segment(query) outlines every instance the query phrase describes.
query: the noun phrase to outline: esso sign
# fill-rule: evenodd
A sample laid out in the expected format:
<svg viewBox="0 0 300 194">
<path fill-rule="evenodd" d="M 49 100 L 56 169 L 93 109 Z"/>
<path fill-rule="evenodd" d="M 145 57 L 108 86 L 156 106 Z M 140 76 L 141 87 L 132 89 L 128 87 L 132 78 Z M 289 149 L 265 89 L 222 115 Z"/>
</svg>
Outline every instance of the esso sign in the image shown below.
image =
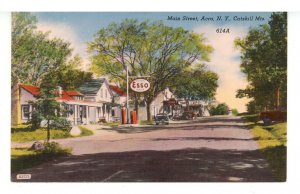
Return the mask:
<svg viewBox="0 0 300 194">
<path fill-rule="evenodd" d="M 148 80 L 142 79 L 135 79 L 130 83 L 130 87 L 133 91 L 138 92 L 144 92 L 150 89 L 150 82 Z"/>
</svg>

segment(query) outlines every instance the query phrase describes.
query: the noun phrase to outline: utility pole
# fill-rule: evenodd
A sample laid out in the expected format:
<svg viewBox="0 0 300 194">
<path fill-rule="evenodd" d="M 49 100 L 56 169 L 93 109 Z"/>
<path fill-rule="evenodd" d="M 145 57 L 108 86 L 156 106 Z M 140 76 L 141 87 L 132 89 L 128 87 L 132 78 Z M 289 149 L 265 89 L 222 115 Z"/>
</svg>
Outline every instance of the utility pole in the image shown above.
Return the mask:
<svg viewBox="0 0 300 194">
<path fill-rule="evenodd" d="M 126 76 L 127 86 L 127 90 L 126 95 L 127 93 L 126 99 L 127 103 L 126 101 L 126 105 L 127 111 L 126 109 L 127 117 L 126 115 L 127 119 L 126 117 L 127 122 L 125 123 L 129 124 L 129 80 L 128 69 L 128 65 L 126 65 Z"/>
<path fill-rule="evenodd" d="M 129 76 L 128 64 L 127 66 L 126 64 L 126 80 L 127 84 L 126 82 L 127 89 L 126 87 L 127 92 L 125 93 L 127 93 L 126 98 L 126 102 L 127 114 L 127 118 L 126 120 L 128 121 L 126 121 L 128 125 L 130 123 L 129 114 L 129 78 L 145 78 L 143 77 L 147 78 L 151 76 Z"/>
</svg>

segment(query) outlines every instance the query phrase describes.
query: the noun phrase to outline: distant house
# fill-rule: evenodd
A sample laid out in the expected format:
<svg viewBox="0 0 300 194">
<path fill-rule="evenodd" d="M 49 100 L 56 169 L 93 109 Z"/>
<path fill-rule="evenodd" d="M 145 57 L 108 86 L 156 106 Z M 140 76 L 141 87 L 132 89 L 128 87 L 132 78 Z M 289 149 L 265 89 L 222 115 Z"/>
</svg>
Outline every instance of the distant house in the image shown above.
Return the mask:
<svg viewBox="0 0 300 194">
<path fill-rule="evenodd" d="M 152 112 L 151 110 L 152 116 L 158 115 L 156 114 L 164 112 L 166 113 L 170 113 L 170 111 L 166 106 L 165 107 L 163 102 L 168 100 L 172 98 L 174 98 L 173 92 L 171 92 L 169 88 L 166 88 L 156 96 L 154 100 L 153 100 L 151 104 Z"/>
<path fill-rule="evenodd" d="M 68 112 L 65 116 L 73 125 L 112 121 L 116 120 L 120 120 L 120 110 L 121 104 L 122 102 L 117 99 L 123 99 L 123 95 L 120 95 L 114 91 L 117 90 L 121 93 L 121 89 L 114 87 L 113 91 L 105 78 L 101 79 L 95 79 L 82 85 L 78 90 L 66 91 L 58 87 L 56 101 L 60 102 Z M 18 84 L 12 89 L 11 120 L 12 125 L 17 125 L 25 123 L 31 119 L 31 114 L 34 108 L 30 102 L 35 102 L 38 98 L 40 94 L 40 88 L 36 86 L 24 84 Z"/>
<path fill-rule="evenodd" d="M 120 120 L 121 118 L 121 110 L 126 107 L 127 96 L 126 92 L 125 92 L 119 87 L 115 85 L 109 85 L 110 90 L 112 91 L 113 97 L 113 103 L 117 105 L 112 107 L 112 116 L 117 116 L 115 117 L 116 119 L 114 120 Z"/>
<path fill-rule="evenodd" d="M 153 117 L 160 113 L 172 114 L 170 107 L 165 105 L 164 102 L 174 98 L 174 96 L 172 92 L 169 88 L 166 88 L 157 95 L 154 99 L 150 105 L 150 109 L 151 117 Z M 145 103 L 141 103 L 139 106 L 138 113 L 138 119 L 141 120 L 146 120 L 147 118 L 146 104 Z M 129 110 L 133 110 L 134 109 L 132 105 Z"/>
</svg>

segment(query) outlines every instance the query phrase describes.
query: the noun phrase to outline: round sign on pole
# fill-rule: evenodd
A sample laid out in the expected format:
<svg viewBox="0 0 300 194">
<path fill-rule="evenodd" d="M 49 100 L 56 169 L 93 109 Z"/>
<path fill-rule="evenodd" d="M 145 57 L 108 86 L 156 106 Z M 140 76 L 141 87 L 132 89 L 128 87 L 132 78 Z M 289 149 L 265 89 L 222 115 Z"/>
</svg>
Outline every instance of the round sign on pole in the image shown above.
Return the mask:
<svg viewBox="0 0 300 194">
<path fill-rule="evenodd" d="M 131 81 L 130 86 L 131 89 L 136 92 L 144 92 L 150 89 L 150 82 L 148 80 L 140 78 L 136 79 L 135 79 Z"/>
</svg>

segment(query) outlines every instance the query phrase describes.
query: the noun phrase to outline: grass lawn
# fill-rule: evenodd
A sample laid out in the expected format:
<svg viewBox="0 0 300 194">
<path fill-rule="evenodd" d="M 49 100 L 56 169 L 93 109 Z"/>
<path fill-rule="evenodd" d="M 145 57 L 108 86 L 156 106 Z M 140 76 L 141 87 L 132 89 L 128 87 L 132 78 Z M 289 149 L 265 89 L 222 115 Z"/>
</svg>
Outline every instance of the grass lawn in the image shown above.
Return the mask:
<svg viewBox="0 0 300 194">
<path fill-rule="evenodd" d="M 153 125 L 156 123 L 152 120 L 150 121 L 146 120 L 142 120 L 138 123 L 141 125 Z"/>
<path fill-rule="evenodd" d="M 87 128 L 83 126 L 79 126 L 80 130 L 81 130 L 81 134 L 78 136 L 89 136 L 94 134 L 93 131 L 92 131 Z"/>
<path fill-rule="evenodd" d="M 121 123 L 118 121 L 111 121 L 113 122 L 108 122 L 103 125 L 115 127 L 113 126 L 119 126 Z"/>
<path fill-rule="evenodd" d="M 47 136 L 47 131 L 45 128 L 41 128 L 33 131 L 29 129 L 23 128 L 19 128 L 21 129 L 17 130 L 14 128 L 12 128 L 11 139 L 11 141 L 16 142 L 24 142 L 40 140 L 46 140 Z M 50 139 L 59 139 L 63 138 L 72 137 L 69 132 L 55 129 L 51 129 L 50 134 Z"/>
<path fill-rule="evenodd" d="M 286 181 L 286 160 L 287 128 L 287 123 L 280 123 L 272 125 L 266 126 L 258 122 L 255 115 L 248 115 L 243 117 L 249 124 L 251 132 L 258 143 L 264 156 L 269 164 L 276 177 L 278 181 Z"/>
<path fill-rule="evenodd" d="M 36 130 L 31 130 L 29 125 L 22 125 L 20 126 L 11 128 L 11 141 L 14 142 L 24 142 L 42 140 L 46 140 L 47 135 L 47 131 L 45 128 L 41 128 Z M 86 136 L 93 135 L 92 131 L 83 126 L 79 126 L 80 130 L 81 130 L 81 134 L 77 136 L 73 136 L 67 131 L 60 130 L 56 129 L 51 129 L 50 134 L 50 139 L 58 139 L 74 137 Z"/>
<path fill-rule="evenodd" d="M 24 169 L 32 167 L 48 161 L 50 161 L 62 156 L 67 156 L 71 154 L 71 150 L 65 149 L 56 149 L 56 150 L 49 153 L 40 152 L 21 148 L 23 149 L 11 149 L 11 173 L 14 173 Z"/>
</svg>

